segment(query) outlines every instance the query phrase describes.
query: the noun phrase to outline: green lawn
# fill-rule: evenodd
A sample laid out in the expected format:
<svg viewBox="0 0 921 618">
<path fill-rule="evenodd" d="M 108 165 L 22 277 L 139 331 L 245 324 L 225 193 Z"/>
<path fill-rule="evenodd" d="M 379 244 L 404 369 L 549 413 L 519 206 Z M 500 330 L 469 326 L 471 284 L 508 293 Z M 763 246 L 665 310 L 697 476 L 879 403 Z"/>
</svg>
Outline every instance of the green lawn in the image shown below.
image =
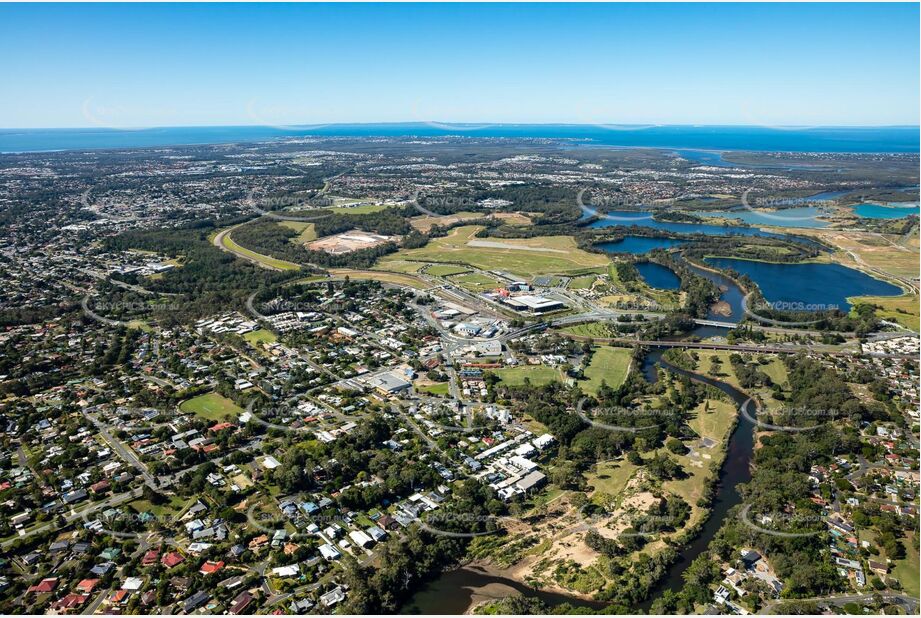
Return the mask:
<svg viewBox="0 0 921 618">
<path fill-rule="evenodd" d="M 595 338 L 609 338 L 619 336 L 617 332 L 612 329 L 609 324 L 602 322 L 589 322 L 587 323 L 577 324 L 561 328 L 560 332 L 566 333 L 574 335 Z"/>
<path fill-rule="evenodd" d="M 625 461 L 602 461 L 597 464 L 594 471 L 586 474 L 587 483 L 594 488 L 594 494 L 604 494 L 615 498 L 625 489 L 627 484 L 637 469 L 635 465 Z"/>
<path fill-rule="evenodd" d="M 626 379 L 632 356 L 632 350 L 628 348 L 618 348 L 606 346 L 601 346 L 596 349 L 591 361 L 584 373 L 588 380 L 580 383 L 584 392 L 595 394 L 600 387 L 603 380 L 611 389 L 620 386 Z"/>
<path fill-rule="evenodd" d="M 875 315 L 880 318 L 889 321 L 894 321 L 917 332 L 921 327 L 921 309 L 918 295 L 903 295 L 901 296 L 885 297 L 863 296 L 853 297 L 848 299 L 853 305 L 860 304 L 871 304 L 876 306 Z M 852 315 L 857 313 L 852 309 Z"/>
<path fill-rule="evenodd" d="M 449 385 L 448 381 L 443 383 L 438 383 L 423 385 L 418 385 L 414 388 L 418 391 L 424 392 L 436 396 L 447 396 L 449 393 Z"/>
<path fill-rule="evenodd" d="M 425 272 L 430 275 L 444 277 L 464 273 L 469 271 L 468 268 L 451 265 L 439 264 L 433 264 L 428 266 Z"/>
<path fill-rule="evenodd" d="M 254 346 L 264 343 L 275 343 L 277 339 L 276 335 L 270 331 L 265 329 L 261 329 L 249 332 L 243 335 L 243 338 L 249 343 Z"/>
<path fill-rule="evenodd" d="M 687 423 L 689 427 L 702 437 L 710 438 L 719 443 L 725 438 L 736 416 L 737 409 L 733 403 L 719 400 L 707 400 L 695 408 Z"/>
<path fill-rule="evenodd" d="M 480 292 L 492 290 L 503 286 L 500 282 L 493 278 L 474 272 L 456 275 L 449 278 L 452 283 L 469 291 L 474 292 Z"/>
<path fill-rule="evenodd" d="M 895 561 L 895 565 L 892 570 L 892 574 L 902 585 L 904 590 L 917 599 L 921 594 L 921 585 L 919 585 L 919 559 L 919 553 L 914 547 L 910 538 L 906 538 L 902 540 L 906 550 L 906 558 L 901 560 Z"/>
<path fill-rule="evenodd" d="M 293 230 L 298 233 L 298 236 L 291 238 L 292 243 L 304 244 L 317 239 L 317 234 L 315 228 L 315 224 L 301 221 L 280 221 L 279 224 Z"/>
<path fill-rule="evenodd" d="M 155 505 L 148 500 L 142 499 L 133 501 L 128 505 L 137 513 L 149 512 L 159 518 L 170 517 L 183 511 L 187 501 L 178 496 L 171 496 L 168 501 L 162 504 Z"/>
<path fill-rule="evenodd" d="M 541 365 L 524 365 L 526 366 L 513 367 L 494 370 L 494 373 L 501 379 L 502 383 L 511 386 L 521 386 L 527 377 L 532 385 L 538 386 L 550 383 L 556 381 L 562 381 L 563 377 L 561 371 L 557 368 Z"/>
<path fill-rule="evenodd" d="M 214 421 L 224 421 L 227 417 L 234 418 L 244 411 L 232 401 L 215 392 L 211 392 L 185 401 L 180 404 L 180 409 L 184 412 L 193 413 L 201 417 Z"/>
<path fill-rule="evenodd" d="M 378 204 L 364 204 L 366 205 L 356 206 L 340 205 L 329 207 L 324 209 L 337 214 L 350 215 L 364 215 L 379 212 L 388 208 L 389 206 Z"/>
<path fill-rule="evenodd" d="M 590 289 L 597 278 L 595 275 L 587 275 L 574 278 L 571 280 L 568 286 L 568 289 Z"/>
<path fill-rule="evenodd" d="M 373 267 L 377 269 L 409 274 L 414 274 L 419 272 L 425 265 L 424 263 L 401 260 L 389 260 L 391 261 L 381 262 Z"/>
</svg>

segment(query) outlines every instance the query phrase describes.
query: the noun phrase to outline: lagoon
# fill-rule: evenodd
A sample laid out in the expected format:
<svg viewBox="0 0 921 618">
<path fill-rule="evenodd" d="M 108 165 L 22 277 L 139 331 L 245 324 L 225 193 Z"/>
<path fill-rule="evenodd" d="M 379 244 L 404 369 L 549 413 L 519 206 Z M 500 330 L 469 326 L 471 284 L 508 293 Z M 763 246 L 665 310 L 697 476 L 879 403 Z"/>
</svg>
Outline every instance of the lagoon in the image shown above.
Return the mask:
<svg viewBox="0 0 921 618">
<path fill-rule="evenodd" d="M 609 253 L 644 254 L 654 249 L 667 249 L 685 244 L 687 241 L 662 237 L 626 236 L 620 241 L 605 242 L 596 244 L 595 247 Z"/>
<path fill-rule="evenodd" d="M 650 287 L 669 290 L 676 290 L 680 288 L 680 279 L 675 272 L 668 268 L 657 263 L 651 262 L 643 262 L 635 265 L 641 276 Z"/>
<path fill-rule="evenodd" d="M 882 204 L 864 203 L 853 206 L 852 209 L 857 216 L 870 219 L 896 219 L 919 214 L 919 205 L 916 203 L 896 203 Z"/>
<path fill-rule="evenodd" d="M 808 228 L 820 228 L 828 226 L 830 222 L 817 218 L 825 213 L 821 208 L 813 206 L 802 206 L 769 211 L 742 209 L 734 210 L 704 211 L 694 211 L 694 214 L 704 217 L 723 217 L 729 219 L 735 219 L 755 226 L 759 225 L 781 227 Z"/>
<path fill-rule="evenodd" d="M 768 302 L 790 303 L 791 307 L 801 307 L 814 310 L 838 308 L 846 313 L 852 307 L 846 298 L 859 295 L 892 296 L 902 295 L 902 290 L 893 284 L 874 278 L 860 271 L 837 264 L 815 263 L 781 264 L 754 261 L 732 258 L 706 258 L 706 263 L 722 269 L 730 269 L 747 276 L 758 285 Z"/>
</svg>

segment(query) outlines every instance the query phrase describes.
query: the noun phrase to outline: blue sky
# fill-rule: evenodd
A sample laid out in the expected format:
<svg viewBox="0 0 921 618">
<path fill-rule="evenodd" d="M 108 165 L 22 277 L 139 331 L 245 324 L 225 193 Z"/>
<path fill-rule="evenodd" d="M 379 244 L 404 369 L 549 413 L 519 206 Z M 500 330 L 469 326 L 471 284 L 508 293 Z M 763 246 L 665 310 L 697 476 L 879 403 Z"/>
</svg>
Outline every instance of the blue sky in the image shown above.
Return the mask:
<svg viewBox="0 0 921 618">
<path fill-rule="evenodd" d="M 127 127 L 240 124 L 282 125 L 323 123 L 435 121 L 460 122 L 825 125 L 919 125 L 919 8 L 917 4 L 493 5 L 4 5 L 0 7 L 0 127 Z"/>
</svg>

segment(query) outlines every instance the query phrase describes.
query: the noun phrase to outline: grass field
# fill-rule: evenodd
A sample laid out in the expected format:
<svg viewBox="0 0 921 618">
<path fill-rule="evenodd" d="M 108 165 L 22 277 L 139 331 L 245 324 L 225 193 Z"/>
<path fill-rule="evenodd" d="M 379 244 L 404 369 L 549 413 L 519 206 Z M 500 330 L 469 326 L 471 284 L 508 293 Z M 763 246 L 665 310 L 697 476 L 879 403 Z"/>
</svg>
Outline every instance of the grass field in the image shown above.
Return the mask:
<svg viewBox="0 0 921 618">
<path fill-rule="evenodd" d="M 907 238 L 894 235 L 885 235 L 867 232 L 854 231 L 810 229 L 797 232 L 818 236 L 824 241 L 840 249 L 835 255 L 836 260 L 847 266 L 857 266 L 854 255 L 865 264 L 887 273 L 906 278 L 916 278 L 918 274 L 919 250 L 917 229 Z"/>
<path fill-rule="evenodd" d="M 436 225 L 445 226 L 469 219 L 475 219 L 487 216 L 485 213 L 478 213 L 463 211 L 449 215 L 432 217 L 423 215 L 411 218 L 410 223 L 414 228 L 422 232 L 427 232 Z"/>
<path fill-rule="evenodd" d="M 435 396 L 447 396 L 449 393 L 449 389 L 450 385 L 447 381 L 442 383 L 434 383 L 415 386 L 416 390 L 422 392 Z"/>
<path fill-rule="evenodd" d="M 180 404 L 180 409 L 184 412 L 192 413 L 203 418 L 214 421 L 225 421 L 227 417 L 234 418 L 244 411 L 232 401 L 215 392 L 210 392 L 185 401 Z"/>
<path fill-rule="evenodd" d="M 518 386 L 523 385 L 526 377 L 532 385 L 538 386 L 550 383 L 556 381 L 562 381 L 563 377 L 562 372 L 557 368 L 551 367 L 544 365 L 527 365 L 523 366 L 499 369 L 494 371 L 504 384 L 511 386 Z"/>
<path fill-rule="evenodd" d="M 590 289 L 596 280 L 598 278 L 594 275 L 587 275 L 573 278 L 568 285 L 568 289 Z"/>
<path fill-rule="evenodd" d="M 698 457 L 692 457 L 690 453 L 686 455 L 672 455 L 688 474 L 687 478 L 663 482 L 663 488 L 680 496 L 692 507 L 692 514 L 687 525 L 693 525 L 703 518 L 704 512 L 696 503 L 703 496 L 707 481 L 714 473 L 710 465 L 723 460 L 725 453 L 723 442 L 731 428 L 737 412 L 735 405 L 731 402 L 715 400 L 708 400 L 694 408 L 687 424 L 703 438 L 710 438 L 718 444 L 710 448 L 701 448 Z"/>
<path fill-rule="evenodd" d="M 448 279 L 454 284 L 466 290 L 473 292 L 480 292 L 493 290 L 503 286 L 498 280 L 475 272 L 471 272 L 452 276 Z"/>
<path fill-rule="evenodd" d="M 386 209 L 390 206 L 379 204 L 367 204 L 359 206 L 338 205 L 323 209 L 337 214 L 356 215 L 361 215 L 375 213 Z"/>
<path fill-rule="evenodd" d="M 459 274 L 469 272 L 468 268 L 458 266 L 439 264 L 432 264 L 427 267 L 425 273 L 434 276 L 445 277 Z"/>
<path fill-rule="evenodd" d="M 347 276 L 351 279 L 361 280 L 368 279 L 410 287 L 416 289 L 427 289 L 431 287 L 428 283 L 420 279 L 409 274 L 400 274 L 368 270 L 357 270 L 341 268 L 339 269 L 330 269 L 330 273 L 337 278 L 343 278 Z"/>
<path fill-rule="evenodd" d="M 906 550 L 906 558 L 904 559 L 895 561 L 895 565 L 892 570 L 892 575 L 896 577 L 902 585 L 905 591 L 915 598 L 921 597 L 921 584 L 919 584 L 919 554 L 912 543 L 911 538 L 906 538 L 902 540 Z"/>
<path fill-rule="evenodd" d="M 707 400 L 695 408 L 687 423 L 689 427 L 702 437 L 713 439 L 717 442 L 721 442 L 726 436 L 735 418 L 737 410 L 732 402 L 717 400 Z"/>
<path fill-rule="evenodd" d="M 603 381 L 611 388 L 615 388 L 619 386 L 625 381 L 632 357 L 632 350 L 625 348 L 618 348 L 606 346 L 600 346 L 594 352 L 591 362 L 584 373 L 588 380 L 579 383 L 583 390 L 588 393 L 595 394 Z"/>
<path fill-rule="evenodd" d="M 696 371 L 704 375 L 717 378 L 737 388 L 741 388 L 737 378 L 729 360 L 733 352 L 722 350 L 717 351 L 713 350 L 700 350 L 696 352 L 700 360 L 699 360 Z M 711 357 L 717 357 L 720 362 L 718 365 L 711 361 Z"/>
<path fill-rule="evenodd" d="M 577 324 L 564 327 L 558 330 L 561 332 L 578 336 L 596 338 L 609 338 L 618 336 L 616 332 L 612 330 L 608 324 L 603 322 L 587 322 L 589 323 Z"/>
<path fill-rule="evenodd" d="M 190 501 L 178 496 L 171 496 L 168 501 L 162 504 L 155 505 L 148 500 L 141 499 L 130 502 L 129 506 L 137 513 L 149 512 L 159 518 L 163 518 L 173 516 L 181 512 L 186 508 L 186 503 Z"/>
<path fill-rule="evenodd" d="M 261 329 L 249 332 L 243 335 L 243 338 L 253 346 L 258 346 L 263 343 L 275 343 L 277 339 L 276 335 L 270 331 L 265 329 Z"/>
<path fill-rule="evenodd" d="M 585 474 L 588 484 L 594 487 L 594 493 L 614 497 L 618 496 L 625 488 L 630 479 L 638 468 L 624 459 L 623 461 L 602 461 L 595 466 L 594 471 Z"/>
<path fill-rule="evenodd" d="M 574 239 L 569 236 L 556 236 L 521 239 L 480 239 L 474 235 L 483 228 L 479 226 L 465 226 L 454 229 L 448 236 L 432 240 L 427 246 L 418 249 L 402 250 L 394 256 L 398 259 L 405 259 L 444 263 L 466 264 L 485 270 L 500 270 L 507 271 L 526 279 L 535 275 L 576 273 L 595 268 L 603 269 L 610 263 L 607 257 L 586 252 L 577 247 Z"/>
<path fill-rule="evenodd" d="M 921 329 L 921 308 L 919 308 L 919 295 L 904 295 L 902 296 L 888 297 L 863 296 L 848 298 L 850 304 L 865 303 L 872 304 L 878 307 L 875 312 L 877 317 L 890 321 L 894 321 L 917 332 Z"/>
<path fill-rule="evenodd" d="M 379 262 L 373 268 L 374 270 L 391 271 L 409 274 L 414 274 L 420 271 L 425 265 L 424 263 L 407 261 L 405 260 L 388 260 Z"/>
<path fill-rule="evenodd" d="M 291 242 L 302 244 L 318 239 L 314 223 L 295 221 L 281 221 L 279 224 L 293 230 L 299 235 L 291 239 Z"/>
</svg>

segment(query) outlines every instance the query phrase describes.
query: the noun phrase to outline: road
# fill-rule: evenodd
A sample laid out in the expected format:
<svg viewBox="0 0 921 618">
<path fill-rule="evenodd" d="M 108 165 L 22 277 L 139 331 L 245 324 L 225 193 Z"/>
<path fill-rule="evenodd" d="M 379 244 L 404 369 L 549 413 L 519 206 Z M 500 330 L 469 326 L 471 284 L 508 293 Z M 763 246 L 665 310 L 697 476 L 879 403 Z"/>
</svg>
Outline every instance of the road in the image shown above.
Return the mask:
<svg viewBox="0 0 921 618">
<path fill-rule="evenodd" d="M 786 602 L 790 601 L 824 603 L 836 606 L 842 606 L 849 602 L 872 604 L 879 598 L 892 604 L 898 605 L 906 609 L 908 615 L 918 615 L 919 600 L 903 594 L 895 593 L 877 593 L 873 594 L 837 595 L 804 599 L 779 599 L 768 602 L 757 614 L 772 614 L 772 609 Z"/>
<path fill-rule="evenodd" d="M 69 524 L 80 519 L 85 519 L 88 515 L 97 511 L 113 507 L 138 498 L 143 495 L 143 488 L 139 487 L 131 491 L 111 496 L 99 502 L 94 503 L 86 507 L 79 511 L 72 511 L 64 515 L 65 521 Z M 57 530 L 59 527 L 56 521 L 52 521 L 33 528 L 22 535 L 3 541 L 0 545 L 4 549 L 10 546 L 19 539 L 22 539 L 51 530 Z"/>
<path fill-rule="evenodd" d="M 111 433 L 107 424 L 98 419 L 94 414 L 85 409 L 82 410 L 84 417 L 91 421 L 103 438 L 121 458 L 135 468 L 142 476 L 146 484 L 153 490 L 157 490 L 159 485 L 156 479 L 150 472 L 146 465 L 136 456 L 131 448 L 126 446 Z"/>
</svg>

